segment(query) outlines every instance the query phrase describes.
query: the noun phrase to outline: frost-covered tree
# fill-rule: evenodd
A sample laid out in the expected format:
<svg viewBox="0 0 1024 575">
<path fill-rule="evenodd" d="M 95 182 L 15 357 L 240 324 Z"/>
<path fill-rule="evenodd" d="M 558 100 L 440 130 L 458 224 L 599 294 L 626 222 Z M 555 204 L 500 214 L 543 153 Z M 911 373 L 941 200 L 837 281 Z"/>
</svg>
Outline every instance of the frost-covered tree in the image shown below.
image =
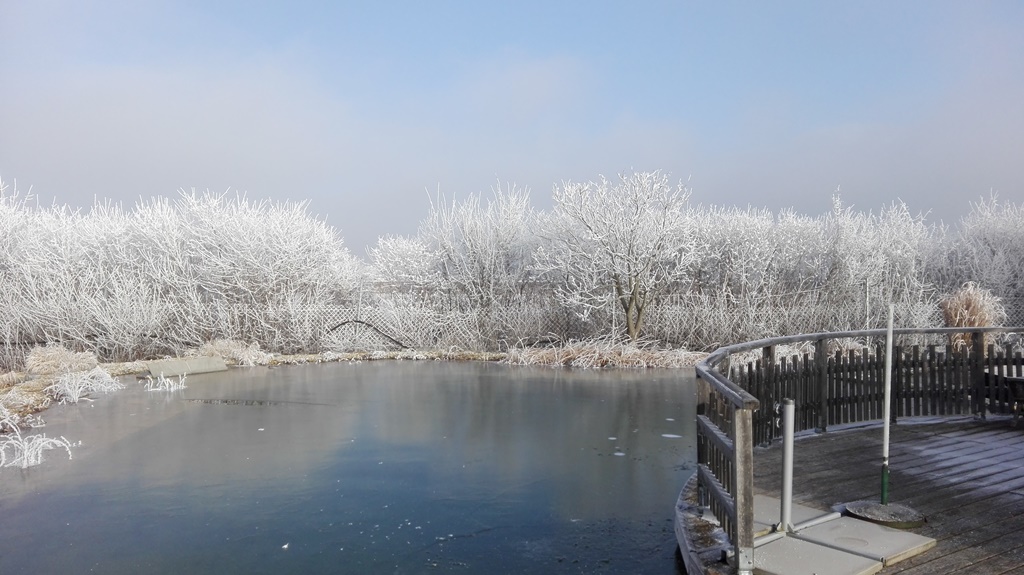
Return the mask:
<svg viewBox="0 0 1024 575">
<path fill-rule="evenodd" d="M 682 184 L 672 185 L 666 174 L 657 171 L 624 174 L 612 182 L 602 176 L 597 182 L 566 182 L 554 189 L 554 209 L 548 223 L 548 243 L 536 253 L 538 262 L 553 275 L 564 280 L 558 292 L 563 303 L 583 315 L 604 306 L 612 299 L 623 312 L 626 334 L 634 340 L 641 334 L 648 305 L 671 285 L 685 276 L 692 251 L 686 226 L 685 206 L 690 192 Z"/>
<path fill-rule="evenodd" d="M 533 250 L 536 244 L 536 214 L 531 206 L 528 190 L 511 185 L 499 186 L 487 198 L 477 194 L 460 201 L 437 198 L 414 238 L 384 236 L 370 252 L 377 284 L 379 309 L 387 310 L 388 322 L 401 325 L 404 331 L 420 338 L 416 343 L 433 345 L 484 348 L 536 335 L 537 327 L 523 318 L 531 315 L 528 295 L 534 285 Z M 429 330 L 412 329 L 406 323 L 413 316 L 428 324 Z"/>
<path fill-rule="evenodd" d="M 973 204 L 970 212 L 961 222 L 955 232 L 947 233 L 930 269 L 933 281 L 947 292 L 959 288 L 964 282 L 974 282 L 1001 297 L 1024 301 L 1024 205 L 1000 202 L 997 196 L 993 195 Z"/>
<path fill-rule="evenodd" d="M 486 203 L 479 195 L 472 195 L 463 201 L 448 203 L 441 198 L 431 206 L 430 215 L 421 225 L 418 238 L 435 253 L 440 283 L 456 297 L 465 299 L 473 307 L 486 308 L 518 301 L 533 275 L 531 254 L 536 244 L 536 215 L 530 202 L 528 190 L 508 184 L 503 190 L 500 186 L 492 190 L 492 195 Z"/>
<path fill-rule="evenodd" d="M 912 216 L 904 203 L 898 202 L 882 209 L 878 215 L 845 209 L 836 195 L 833 210 L 823 221 L 826 243 L 822 251 L 825 255 L 821 288 L 831 302 L 864 301 L 863 324 L 851 318 L 836 317 L 837 329 L 843 328 L 846 321 L 850 327 L 879 327 L 884 325 L 885 310 L 890 302 L 897 304 L 898 319 L 904 325 L 917 326 L 938 319 L 935 305 L 919 306 L 932 289 L 924 277 L 924 269 L 928 247 L 933 240 L 934 231 L 925 224 L 922 216 Z"/>
<path fill-rule="evenodd" d="M 128 359 L 179 352 L 216 338 L 233 338 L 253 342 L 273 351 L 317 350 L 324 307 L 343 302 L 358 280 L 362 264 L 349 254 L 336 230 L 307 214 L 304 204 L 251 203 L 243 197 L 183 192 L 177 200 L 161 199 L 140 203 L 131 210 L 100 202 L 85 212 L 60 207 L 40 208 L 0 186 L 0 313 L 0 333 L 5 337 L 7 362 L 28 344 L 62 342 L 74 348 L 93 351 L 105 359 Z"/>
</svg>

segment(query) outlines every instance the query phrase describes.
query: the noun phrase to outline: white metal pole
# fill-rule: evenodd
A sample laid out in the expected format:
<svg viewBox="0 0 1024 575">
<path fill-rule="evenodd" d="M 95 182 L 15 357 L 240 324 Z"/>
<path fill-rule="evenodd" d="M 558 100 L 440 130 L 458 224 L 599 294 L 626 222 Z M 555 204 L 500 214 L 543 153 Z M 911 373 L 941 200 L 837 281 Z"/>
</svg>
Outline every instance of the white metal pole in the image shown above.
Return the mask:
<svg viewBox="0 0 1024 575">
<path fill-rule="evenodd" d="M 883 416 L 883 451 L 882 474 L 881 505 L 888 505 L 889 457 L 889 444 L 890 428 L 892 361 L 894 304 L 890 303 L 889 307 L 888 322 L 886 338 L 886 351 L 885 362 Z"/>
<path fill-rule="evenodd" d="M 787 398 L 783 400 L 783 460 L 780 523 L 776 531 L 787 532 L 792 530 L 792 491 L 793 469 L 794 414 L 795 410 L 794 400 Z"/>
</svg>

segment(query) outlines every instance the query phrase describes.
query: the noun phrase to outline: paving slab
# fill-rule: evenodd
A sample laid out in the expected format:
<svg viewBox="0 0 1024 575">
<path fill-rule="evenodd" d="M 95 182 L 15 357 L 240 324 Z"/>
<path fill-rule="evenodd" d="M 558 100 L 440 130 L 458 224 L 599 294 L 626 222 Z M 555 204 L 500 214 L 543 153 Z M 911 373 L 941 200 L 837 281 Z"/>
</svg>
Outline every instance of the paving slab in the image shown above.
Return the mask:
<svg viewBox="0 0 1024 575">
<path fill-rule="evenodd" d="M 775 525 L 780 522 L 781 504 L 780 499 L 760 494 L 754 494 L 754 520 L 755 538 L 772 532 Z M 793 525 L 798 528 L 801 524 L 820 519 L 841 517 L 839 513 L 821 510 L 798 504 L 793 502 L 791 512 L 791 518 Z"/>
<path fill-rule="evenodd" d="M 150 361 L 145 362 L 152 376 L 156 377 L 162 374 L 166 377 L 179 377 L 184 374 L 189 375 L 221 371 L 226 371 L 227 367 L 222 357 L 201 356 L 203 357 L 178 358 Z"/>
<path fill-rule="evenodd" d="M 860 555 L 790 537 L 782 537 L 757 548 L 754 554 L 755 574 L 762 575 L 871 575 L 880 571 L 883 567 L 883 563 Z"/>
<path fill-rule="evenodd" d="M 891 528 L 849 517 L 843 517 L 807 528 L 792 534 L 794 538 L 869 558 L 889 565 L 923 552 L 937 544 L 934 539 L 909 532 Z"/>
</svg>

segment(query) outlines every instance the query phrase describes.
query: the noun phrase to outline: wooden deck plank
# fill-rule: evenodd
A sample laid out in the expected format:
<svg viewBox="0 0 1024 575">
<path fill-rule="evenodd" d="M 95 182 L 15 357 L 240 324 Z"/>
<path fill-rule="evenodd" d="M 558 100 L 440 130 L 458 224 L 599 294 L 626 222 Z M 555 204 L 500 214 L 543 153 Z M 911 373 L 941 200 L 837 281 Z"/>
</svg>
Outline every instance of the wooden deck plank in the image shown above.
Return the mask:
<svg viewBox="0 0 1024 575">
<path fill-rule="evenodd" d="M 954 552 L 938 555 L 930 561 L 922 562 L 907 569 L 902 569 L 898 564 L 882 571 L 882 573 L 900 573 L 904 575 L 929 575 L 955 573 L 987 574 L 991 572 L 977 568 L 980 563 L 1009 554 L 1014 554 L 1020 551 L 1020 546 L 1024 544 L 1019 531 L 1013 531 L 999 536 L 964 547 Z M 927 551 L 922 557 L 928 556 Z"/>
<path fill-rule="evenodd" d="M 995 416 L 983 421 L 960 417 L 950 421 L 892 426 L 890 452 L 894 467 L 890 485 L 891 500 L 908 504 L 929 517 L 929 523 L 914 531 L 939 541 L 934 549 L 881 571 L 885 574 L 894 573 L 1024 573 L 1024 430 L 1011 427 L 1008 418 Z M 821 508 L 856 500 L 877 498 L 880 490 L 881 427 L 832 432 L 798 440 L 794 448 L 794 502 Z M 781 486 L 781 444 L 755 451 L 755 485 L 758 492 L 777 497 Z"/>
</svg>

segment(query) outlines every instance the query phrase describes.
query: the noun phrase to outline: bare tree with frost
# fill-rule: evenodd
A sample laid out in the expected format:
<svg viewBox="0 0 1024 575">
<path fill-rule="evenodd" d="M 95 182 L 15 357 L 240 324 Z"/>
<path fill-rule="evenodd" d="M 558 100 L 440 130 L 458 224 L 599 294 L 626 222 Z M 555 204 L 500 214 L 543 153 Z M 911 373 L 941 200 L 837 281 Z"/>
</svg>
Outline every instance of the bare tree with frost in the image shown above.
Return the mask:
<svg viewBox="0 0 1024 575">
<path fill-rule="evenodd" d="M 524 335 L 519 316 L 527 302 L 527 294 L 533 284 L 532 252 L 536 244 L 536 215 L 530 203 L 528 190 L 511 185 L 498 185 L 488 199 L 475 194 L 462 201 L 448 201 L 440 197 L 432 203 L 429 215 L 422 223 L 415 238 L 383 237 L 370 254 L 376 277 L 389 286 L 404 284 L 410 289 L 380 293 L 382 306 L 392 310 L 405 306 L 413 314 L 434 313 L 432 343 L 463 346 L 494 345 L 498 340 L 517 339 Z M 426 292 L 434 293 L 434 298 L 427 297 Z"/>
<path fill-rule="evenodd" d="M 474 307 L 483 308 L 507 304 L 519 297 L 531 278 L 531 253 L 535 244 L 535 227 L 536 215 L 530 203 L 529 190 L 509 185 L 504 189 L 498 187 L 493 189 L 491 198 L 485 202 L 480 195 L 473 195 L 461 202 L 448 203 L 441 198 L 431 206 L 430 215 L 421 225 L 418 237 L 436 253 L 439 278 L 443 286 L 468 299 Z"/>
<path fill-rule="evenodd" d="M 930 270 L 933 281 L 945 291 L 953 291 L 966 282 L 974 282 L 1001 297 L 1024 302 L 1024 205 L 1000 202 L 997 196 L 993 195 L 973 203 L 970 213 L 964 217 L 955 233 L 946 233 L 944 241 L 935 255 Z"/>
<path fill-rule="evenodd" d="M 625 331 L 635 341 L 642 331 L 648 306 L 671 285 L 685 277 L 692 252 L 684 209 L 690 193 L 682 184 L 672 185 L 665 174 L 657 171 L 625 174 L 612 181 L 602 177 L 596 182 L 566 182 L 554 189 L 555 206 L 548 224 L 548 244 L 536 253 L 540 265 L 565 280 L 558 293 L 563 303 L 583 316 L 612 302 L 623 311 Z"/>
</svg>

